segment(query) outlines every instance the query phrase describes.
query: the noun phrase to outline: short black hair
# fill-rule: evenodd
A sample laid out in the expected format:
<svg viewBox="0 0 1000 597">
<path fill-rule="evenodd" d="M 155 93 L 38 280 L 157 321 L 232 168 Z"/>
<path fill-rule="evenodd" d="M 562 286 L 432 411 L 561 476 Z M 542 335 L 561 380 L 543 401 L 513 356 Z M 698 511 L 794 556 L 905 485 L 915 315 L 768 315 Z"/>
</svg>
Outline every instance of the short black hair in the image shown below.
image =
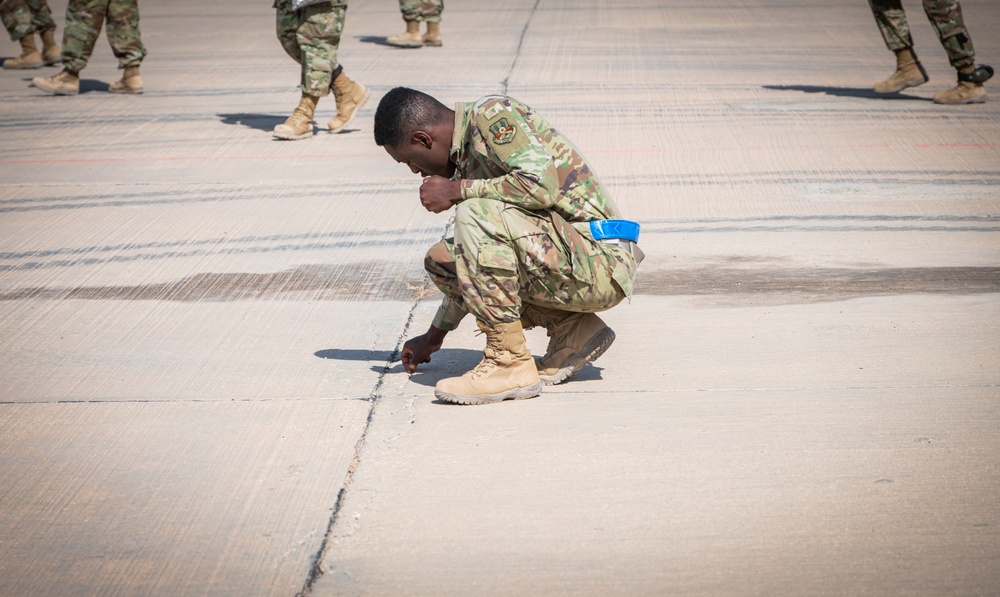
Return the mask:
<svg viewBox="0 0 1000 597">
<path fill-rule="evenodd" d="M 374 116 L 374 136 L 377 146 L 398 146 L 420 127 L 439 123 L 449 118 L 449 109 L 439 101 L 426 93 L 403 87 L 392 88 L 381 100 Z"/>
</svg>

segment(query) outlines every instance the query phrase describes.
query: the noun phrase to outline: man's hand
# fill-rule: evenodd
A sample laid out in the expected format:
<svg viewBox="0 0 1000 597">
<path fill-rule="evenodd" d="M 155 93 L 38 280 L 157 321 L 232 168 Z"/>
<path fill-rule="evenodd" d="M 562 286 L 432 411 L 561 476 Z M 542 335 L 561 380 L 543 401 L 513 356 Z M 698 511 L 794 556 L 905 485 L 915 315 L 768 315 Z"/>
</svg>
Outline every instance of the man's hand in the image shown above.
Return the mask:
<svg viewBox="0 0 1000 597">
<path fill-rule="evenodd" d="M 461 200 L 461 181 L 448 179 L 434 174 L 424 179 L 420 189 L 420 199 L 423 206 L 429 211 L 437 214 L 447 210 Z"/>
<path fill-rule="evenodd" d="M 405 342 L 401 354 L 401 360 L 405 370 L 411 375 L 415 372 L 419 364 L 430 362 L 430 355 L 440 349 L 444 339 L 448 332 L 431 326 L 425 334 L 412 338 Z"/>
</svg>

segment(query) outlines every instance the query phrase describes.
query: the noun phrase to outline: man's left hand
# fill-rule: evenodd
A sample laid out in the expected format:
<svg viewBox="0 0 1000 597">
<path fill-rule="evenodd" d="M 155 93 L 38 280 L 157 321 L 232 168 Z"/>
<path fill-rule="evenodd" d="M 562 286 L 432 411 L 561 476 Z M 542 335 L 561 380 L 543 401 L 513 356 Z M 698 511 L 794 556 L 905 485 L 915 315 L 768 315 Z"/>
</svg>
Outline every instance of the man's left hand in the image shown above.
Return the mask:
<svg viewBox="0 0 1000 597">
<path fill-rule="evenodd" d="M 420 199 L 423 206 L 429 211 L 437 214 L 447 210 L 461 200 L 461 181 L 448 179 L 434 174 L 424 179 L 420 189 Z"/>
</svg>

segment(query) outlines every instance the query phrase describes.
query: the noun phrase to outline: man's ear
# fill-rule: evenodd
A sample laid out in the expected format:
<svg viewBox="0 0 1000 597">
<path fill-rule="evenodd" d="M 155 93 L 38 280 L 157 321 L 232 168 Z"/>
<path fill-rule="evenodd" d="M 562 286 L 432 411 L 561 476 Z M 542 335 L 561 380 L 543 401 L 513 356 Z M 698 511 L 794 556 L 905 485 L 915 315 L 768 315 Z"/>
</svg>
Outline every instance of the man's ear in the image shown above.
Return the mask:
<svg viewBox="0 0 1000 597">
<path fill-rule="evenodd" d="M 432 148 L 433 144 L 433 139 L 428 133 L 422 130 L 417 130 L 412 135 L 410 141 L 411 145 L 420 145 L 428 149 Z"/>
</svg>

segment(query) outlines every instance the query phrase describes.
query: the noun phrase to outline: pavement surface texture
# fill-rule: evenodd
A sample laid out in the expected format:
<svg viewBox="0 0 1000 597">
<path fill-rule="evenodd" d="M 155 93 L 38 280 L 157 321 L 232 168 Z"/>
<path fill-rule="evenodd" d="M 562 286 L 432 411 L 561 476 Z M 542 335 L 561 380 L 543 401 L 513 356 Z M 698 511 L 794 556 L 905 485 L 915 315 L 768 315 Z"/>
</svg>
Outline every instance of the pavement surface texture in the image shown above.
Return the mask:
<svg viewBox="0 0 1000 597">
<path fill-rule="evenodd" d="M 116 96 L 105 91 L 120 74 L 103 32 L 76 97 L 49 97 L 28 85 L 31 77 L 59 69 L 0 72 L 0 596 L 233 596 L 999 595 L 1000 574 L 1000 79 L 988 82 L 989 103 L 958 107 L 932 104 L 933 94 L 954 85 L 955 75 L 917 1 L 904 2 L 930 83 L 888 97 L 869 90 L 895 68 L 865 1 L 468 0 L 446 3 L 442 48 L 394 49 L 383 39 L 404 29 L 394 0 L 352 0 L 339 56 L 349 76 L 372 88 L 372 98 L 346 132 L 329 134 L 333 97 L 320 100 L 312 139 L 275 142 L 270 132 L 298 103 L 298 69 L 275 40 L 271 2 L 171 0 L 141 3 L 144 96 Z M 397 359 L 403 341 L 426 330 L 438 301 L 421 268 L 425 249 L 450 233 L 449 215 L 424 212 L 416 196 L 420 180 L 374 145 L 370 129 L 379 98 L 397 84 L 422 89 L 449 104 L 507 92 L 540 111 L 587 155 L 627 216 L 641 222 L 644 253 L 634 298 L 603 315 L 618 335 L 611 349 L 576 378 L 529 400 L 467 408 L 435 402 L 432 386 L 477 364 L 484 342 L 468 319 L 419 373 L 407 377 Z M 964 0 L 963 7 L 980 62 L 1000 66 L 1000 1 Z M 50 1 L 62 37 L 67 0 Z M 547 338 L 532 329 L 528 346 L 541 355 Z M 4 39 L 0 56 L 15 57 L 19 46 Z"/>
</svg>

